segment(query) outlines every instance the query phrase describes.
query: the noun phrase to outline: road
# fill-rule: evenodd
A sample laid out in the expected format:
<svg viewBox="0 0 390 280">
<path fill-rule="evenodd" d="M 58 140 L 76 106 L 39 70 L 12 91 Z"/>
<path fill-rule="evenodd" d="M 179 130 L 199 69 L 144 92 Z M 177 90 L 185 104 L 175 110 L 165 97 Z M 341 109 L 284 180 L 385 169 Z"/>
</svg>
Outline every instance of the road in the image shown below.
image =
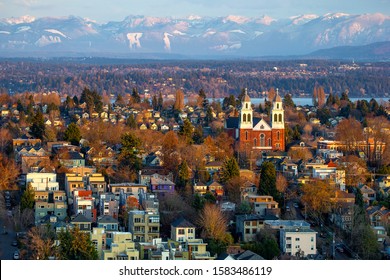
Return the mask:
<svg viewBox="0 0 390 280">
<path fill-rule="evenodd" d="M 12 242 L 17 239 L 16 238 L 16 234 L 14 230 L 13 231 L 12 223 L 4 221 L 8 218 L 1 217 L 0 220 L 0 227 L 1 231 L 0 240 L 0 259 L 3 260 L 11 260 L 13 259 L 13 255 L 17 247 L 12 246 Z M 4 234 L 4 229 L 6 230 L 7 234 Z"/>
</svg>

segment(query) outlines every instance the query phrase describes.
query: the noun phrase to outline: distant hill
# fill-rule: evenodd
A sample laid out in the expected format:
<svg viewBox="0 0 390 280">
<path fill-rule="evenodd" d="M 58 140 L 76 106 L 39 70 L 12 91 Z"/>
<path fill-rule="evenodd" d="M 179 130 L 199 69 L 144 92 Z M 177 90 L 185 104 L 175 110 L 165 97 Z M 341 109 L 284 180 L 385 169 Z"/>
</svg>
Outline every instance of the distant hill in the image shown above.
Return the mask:
<svg viewBox="0 0 390 280">
<path fill-rule="evenodd" d="M 323 49 L 310 53 L 307 57 L 313 58 L 336 59 L 358 60 L 377 61 L 390 61 L 390 40 L 385 42 L 379 42 L 361 46 L 348 46 L 336 47 L 327 49 Z"/>
</svg>

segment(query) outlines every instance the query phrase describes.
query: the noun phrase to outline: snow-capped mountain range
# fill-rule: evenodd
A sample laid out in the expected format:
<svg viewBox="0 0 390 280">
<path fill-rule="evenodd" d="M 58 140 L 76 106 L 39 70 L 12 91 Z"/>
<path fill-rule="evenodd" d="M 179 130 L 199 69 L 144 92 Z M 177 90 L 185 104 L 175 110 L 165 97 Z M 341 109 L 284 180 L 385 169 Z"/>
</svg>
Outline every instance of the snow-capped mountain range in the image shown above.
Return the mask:
<svg viewBox="0 0 390 280">
<path fill-rule="evenodd" d="M 365 45 L 377 42 L 390 41 L 390 16 L 378 13 L 374 14 L 352 15 L 341 13 L 334 13 L 321 16 L 311 14 L 291 17 L 284 19 L 274 19 L 268 16 L 250 18 L 241 16 L 211 17 L 192 16 L 184 18 L 129 16 L 122 21 L 99 24 L 92 20 L 73 16 L 57 18 L 50 17 L 38 18 L 27 16 L 16 18 L 0 19 L 0 54 L 17 56 L 22 55 L 47 54 L 47 56 L 80 54 L 87 55 L 121 55 L 143 53 L 165 53 L 186 56 L 240 56 L 245 57 L 279 55 L 302 55 L 321 49 L 343 46 L 354 46 Z"/>
</svg>

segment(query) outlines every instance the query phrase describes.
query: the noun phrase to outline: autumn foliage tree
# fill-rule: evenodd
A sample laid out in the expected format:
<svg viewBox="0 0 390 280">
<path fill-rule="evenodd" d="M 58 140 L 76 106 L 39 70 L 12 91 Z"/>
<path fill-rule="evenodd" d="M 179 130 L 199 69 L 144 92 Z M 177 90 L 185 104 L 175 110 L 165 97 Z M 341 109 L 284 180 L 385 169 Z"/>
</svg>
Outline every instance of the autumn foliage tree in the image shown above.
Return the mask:
<svg viewBox="0 0 390 280">
<path fill-rule="evenodd" d="M 332 206 L 332 202 L 331 198 L 333 197 L 335 189 L 327 182 L 323 180 L 317 180 L 309 184 L 305 184 L 302 188 L 303 195 L 302 196 L 302 201 L 313 215 L 317 219 L 321 218 L 322 214 L 330 212 Z"/>
<path fill-rule="evenodd" d="M 4 157 L 0 154 L 0 188 L 1 191 L 8 190 L 13 190 L 17 189 L 16 180 L 19 175 L 19 170 L 14 161 L 5 157 Z"/>
</svg>

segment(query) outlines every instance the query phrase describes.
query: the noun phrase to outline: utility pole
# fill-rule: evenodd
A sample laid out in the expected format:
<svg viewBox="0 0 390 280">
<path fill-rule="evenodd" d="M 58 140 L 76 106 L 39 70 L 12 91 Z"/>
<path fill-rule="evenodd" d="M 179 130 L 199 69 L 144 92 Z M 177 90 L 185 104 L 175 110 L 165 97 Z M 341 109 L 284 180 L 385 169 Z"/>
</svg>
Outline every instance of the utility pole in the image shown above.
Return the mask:
<svg viewBox="0 0 390 280">
<path fill-rule="evenodd" d="M 333 232 L 332 248 L 332 252 L 333 260 L 335 259 L 335 232 Z"/>
</svg>

